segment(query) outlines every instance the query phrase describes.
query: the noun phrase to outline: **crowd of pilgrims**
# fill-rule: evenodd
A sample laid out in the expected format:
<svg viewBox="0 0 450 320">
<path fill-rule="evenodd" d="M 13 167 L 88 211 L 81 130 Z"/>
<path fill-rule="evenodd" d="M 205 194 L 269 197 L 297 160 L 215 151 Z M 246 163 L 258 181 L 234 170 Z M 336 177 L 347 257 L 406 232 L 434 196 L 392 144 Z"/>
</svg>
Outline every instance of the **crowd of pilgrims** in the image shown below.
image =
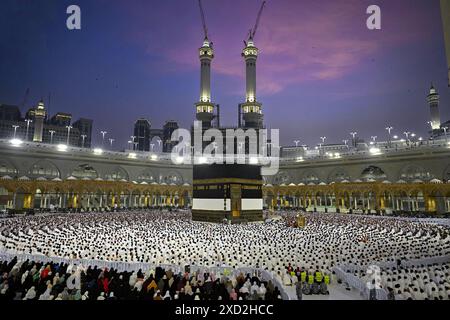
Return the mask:
<svg viewBox="0 0 450 320">
<path fill-rule="evenodd" d="M 236 276 L 232 274 L 219 276 L 212 273 L 195 272 L 191 273 L 187 271 L 176 274 L 170 269 L 165 269 L 158 267 L 146 271 L 120 272 L 113 269 L 91 267 L 80 269 L 76 266 L 63 263 L 37 263 L 28 260 L 20 261 L 15 258 L 9 262 L 5 261 L 1 262 L 0 269 L 2 276 L 0 287 L 0 300 L 222 300 L 226 301 L 239 300 L 281 300 L 281 294 L 278 288 L 270 281 L 263 281 L 256 275 L 240 273 Z M 77 287 L 76 275 L 80 280 Z"/>
<path fill-rule="evenodd" d="M 450 238 L 448 228 L 436 224 L 404 221 L 393 218 L 378 219 L 374 217 L 337 214 L 303 214 L 306 218 L 305 228 L 289 228 L 287 221 L 292 218 L 292 213 L 281 213 L 282 219 L 274 219 L 269 222 L 233 225 L 227 224 L 212 224 L 192 221 L 190 212 L 165 212 L 159 211 L 131 212 L 111 213 L 82 213 L 12 218 L 0 220 L 0 251 L 15 254 L 20 253 L 35 254 L 73 259 L 89 259 L 124 262 L 145 262 L 156 266 L 165 264 L 213 267 L 221 266 L 262 268 L 274 273 L 277 280 L 287 286 L 301 282 L 299 275 L 304 271 L 307 277 L 319 273 L 322 277 L 331 277 L 333 266 L 354 265 L 364 268 L 375 262 L 390 262 L 448 255 L 450 251 Z M 427 283 L 418 281 L 411 287 L 414 277 L 408 278 L 398 287 L 395 278 L 407 271 L 411 274 L 436 272 L 425 267 L 409 270 L 394 270 L 388 282 L 388 271 L 386 271 L 385 289 L 390 288 L 398 298 L 403 297 L 404 290 L 427 292 Z M 442 293 L 448 284 L 448 276 L 440 286 L 436 284 L 436 290 Z M 416 294 L 414 298 L 425 297 Z M 294 274 L 289 268 L 297 270 Z"/>
</svg>

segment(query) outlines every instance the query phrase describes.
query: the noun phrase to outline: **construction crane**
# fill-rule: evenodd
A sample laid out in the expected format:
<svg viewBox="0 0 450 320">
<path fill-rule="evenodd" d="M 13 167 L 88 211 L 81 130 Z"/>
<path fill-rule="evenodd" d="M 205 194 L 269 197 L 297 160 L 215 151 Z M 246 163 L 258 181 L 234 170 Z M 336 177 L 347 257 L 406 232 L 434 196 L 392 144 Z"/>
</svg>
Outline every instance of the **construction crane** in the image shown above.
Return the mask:
<svg viewBox="0 0 450 320">
<path fill-rule="evenodd" d="M 22 111 L 25 107 L 26 103 L 27 103 L 30 92 L 30 88 L 27 88 L 22 101 L 19 107 L 20 107 Z"/>
<path fill-rule="evenodd" d="M 263 1 L 263 2 L 259 11 L 258 14 L 256 22 L 254 28 L 250 30 L 249 39 L 254 39 L 254 37 L 258 28 L 260 21 L 261 16 L 263 12 L 266 2 L 267 1 Z"/>
<path fill-rule="evenodd" d="M 205 38 L 205 40 L 208 39 L 208 31 L 207 29 L 205 16 L 204 11 L 201 0 L 198 0 L 201 16 L 203 27 Z"/>
</svg>

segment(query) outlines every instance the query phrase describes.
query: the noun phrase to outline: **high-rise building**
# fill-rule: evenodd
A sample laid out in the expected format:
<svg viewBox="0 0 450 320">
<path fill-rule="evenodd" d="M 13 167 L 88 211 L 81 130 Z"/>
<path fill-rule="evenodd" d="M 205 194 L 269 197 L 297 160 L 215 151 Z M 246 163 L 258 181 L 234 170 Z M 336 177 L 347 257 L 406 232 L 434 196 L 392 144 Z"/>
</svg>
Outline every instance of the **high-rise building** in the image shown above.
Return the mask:
<svg viewBox="0 0 450 320">
<path fill-rule="evenodd" d="M 65 127 L 70 125 L 72 120 L 72 115 L 67 113 L 57 112 L 50 120 L 50 124 L 52 125 L 61 126 Z"/>
<path fill-rule="evenodd" d="M 135 145 L 134 149 L 140 151 L 150 151 L 150 136 L 151 126 L 150 121 L 144 118 L 140 118 L 135 122 L 134 129 Z"/>
<path fill-rule="evenodd" d="M 91 148 L 92 133 L 92 129 L 93 121 L 89 119 L 81 118 L 80 119 L 74 122 L 73 124 L 73 128 L 78 130 L 79 132 L 78 145 L 84 148 Z"/>
<path fill-rule="evenodd" d="M 25 118 L 22 118 L 19 107 L 10 105 L 0 104 L 0 139 L 7 139 L 16 138 L 28 141 L 56 144 L 65 144 L 69 141 L 69 145 L 83 147 L 83 141 L 86 148 L 91 147 L 92 125 L 92 120 L 82 118 L 72 124 L 70 131 L 67 127 L 71 125 L 71 115 L 66 113 L 58 113 L 46 121 L 47 113 L 43 102 L 41 100 L 37 107 L 28 109 Z"/>
<path fill-rule="evenodd" d="M 171 120 L 167 121 L 163 127 L 163 152 L 168 152 L 168 153 L 172 151 L 172 148 L 179 142 L 173 141 L 171 140 L 172 134 L 175 130 L 179 128 L 178 124 L 176 121 Z"/>
<path fill-rule="evenodd" d="M 19 107 L 10 105 L 6 105 L 2 104 L 0 106 L 0 121 L 19 121 L 21 117 L 21 113 Z"/>
</svg>

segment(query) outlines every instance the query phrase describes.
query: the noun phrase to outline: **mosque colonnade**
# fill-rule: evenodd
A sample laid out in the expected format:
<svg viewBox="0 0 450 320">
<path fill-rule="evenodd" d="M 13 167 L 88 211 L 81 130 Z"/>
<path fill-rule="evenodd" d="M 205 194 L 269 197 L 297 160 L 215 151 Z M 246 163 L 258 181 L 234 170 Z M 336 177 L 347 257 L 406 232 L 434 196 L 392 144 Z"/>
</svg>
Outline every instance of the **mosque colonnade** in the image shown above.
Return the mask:
<svg viewBox="0 0 450 320">
<path fill-rule="evenodd" d="M 307 211 L 348 213 L 349 212 L 381 212 L 390 213 L 394 211 L 411 212 L 446 213 L 450 213 L 450 184 L 418 183 L 386 184 L 378 182 L 364 182 L 360 183 L 337 183 L 330 185 L 288 186 L 270 186 L 263 189 L 265 207 L 269 209 L 306 209 Z"/>
</svg>

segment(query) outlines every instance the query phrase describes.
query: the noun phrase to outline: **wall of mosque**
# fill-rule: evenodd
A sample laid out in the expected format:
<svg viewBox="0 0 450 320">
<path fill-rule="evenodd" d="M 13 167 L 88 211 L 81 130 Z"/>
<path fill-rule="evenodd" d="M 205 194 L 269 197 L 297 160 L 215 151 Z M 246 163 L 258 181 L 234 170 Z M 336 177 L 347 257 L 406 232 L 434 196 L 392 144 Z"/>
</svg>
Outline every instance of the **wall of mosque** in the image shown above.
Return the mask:
<svg viewBox="0 0 450 320">
<path fill-rule="evenodd" d="M 42 145 L 31 144 L 19 147 L 0 142 L 0 210 L 8 208 L 95 208 L 121 206 L 128 207 L 169 206 L 190 207 L 192 197 L 192 167 L 188 165 L 173 165 L 169 158 L 159 155 L 156 159 L 149 155 L 138 156 L 112 152 L 99 155 L 88 149 L 73 149 L 62 151 Z M 312 211 L 345 212 L 394 211 L 446 213 L 450 211 L 450 148 L 444 147 L 406 150 L 400 152 L 381 155 L 361 155 L 336 159 L 319 159 L 296 162 L 281 161 L 278 175 L 264 177 L 264 207 L 271 209 L 303 208 Z"/>
</svg>

